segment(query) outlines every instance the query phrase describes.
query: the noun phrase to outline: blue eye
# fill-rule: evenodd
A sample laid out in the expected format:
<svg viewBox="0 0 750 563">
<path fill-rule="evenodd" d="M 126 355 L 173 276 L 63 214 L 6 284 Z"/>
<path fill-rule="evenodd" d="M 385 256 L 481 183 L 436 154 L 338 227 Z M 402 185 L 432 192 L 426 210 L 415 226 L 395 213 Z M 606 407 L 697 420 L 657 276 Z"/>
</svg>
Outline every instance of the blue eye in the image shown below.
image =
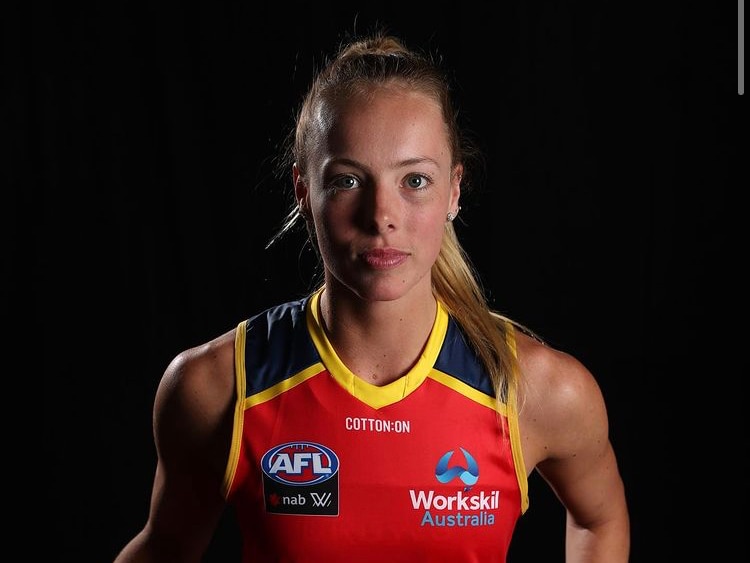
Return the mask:
<svg viewBox="0 0 750 563">
<path fill-rule="evenodd" d="M 416 190 L 422 189 L 426 188 L 429 183 L 429 178 L 421 174 L 414 174 L 407 177 L 405 181 L 405 185 L 409 188 Z"/>
<path fill-rule="evenodd" d="M 345 191 L 353 189 L 359 187 L 360 183 L 358 179 L 354 176 L 349 175 L 346 175 L 335 178 L 333 181 L 331 181 L 329 185 L 332 189 Z"/>
</svg>

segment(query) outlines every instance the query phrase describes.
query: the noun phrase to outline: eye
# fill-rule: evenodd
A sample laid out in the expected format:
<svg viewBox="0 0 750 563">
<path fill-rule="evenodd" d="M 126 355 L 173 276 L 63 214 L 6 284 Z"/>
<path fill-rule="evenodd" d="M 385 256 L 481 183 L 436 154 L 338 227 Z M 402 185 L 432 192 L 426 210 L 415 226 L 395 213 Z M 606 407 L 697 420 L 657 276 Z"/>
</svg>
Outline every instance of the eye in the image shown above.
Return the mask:
<svg viewBox="0 0 750 563">
<path fill-rule="evenodd" d="M 356 176 L 348 175 L 342 175 L 334 178 L 330 181 L 328 185 L 331 189 L 336 190 L 345 191 L 354 189 L 360 186 L 360 181 Z"/>
<path fill-rule="evenodd" d="M 405 178 L 405 186 L 411 189 L 416 190 L 426 189 L 431 182 L 430 178 L 422 174 L 411 174 Z"/>
</svg>

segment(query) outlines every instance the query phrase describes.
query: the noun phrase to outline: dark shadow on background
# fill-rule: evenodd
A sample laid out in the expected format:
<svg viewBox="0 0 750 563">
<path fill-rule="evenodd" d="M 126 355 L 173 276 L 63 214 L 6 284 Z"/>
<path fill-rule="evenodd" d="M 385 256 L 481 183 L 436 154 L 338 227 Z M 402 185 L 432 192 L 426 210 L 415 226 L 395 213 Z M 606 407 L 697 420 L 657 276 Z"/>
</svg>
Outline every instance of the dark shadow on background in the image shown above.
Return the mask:
<svg viewBox="0 0 750 563">
<path fill-rule="evenodd" d="M 45 468 L 44 535 L 56 538 L 31 549 L 52 549 L 54 561 L 108 561 L 145 522 L 155 462 L 150 413 L 158 381 L 171 356 L 222 332 L 268 305 L 300 296 L 309 289 L 312 262 L 298 233 L 268 251 L 263 248 L 283 221 L 291 186 L 274 178 L 274 158 L 313 69 L 345 33 L 382 21 L 412 44 L 438 50 L 455 73 L 466 120 L 487 152 L 487 181 L 478 193 L 467 195 L 457 227 L 497 307 L 580 358 L 597 376 L 610 408 L 611 432 L 626 483 L 633 522 L 633 561 L 672 560 L 708 553 L 722 560 L 735 551 L 744 532 L 725 508 L 747 503 L 747 484 L 720 442 L 741 424 L 731 335 L 721 325 L 735 309 L 739 277 L 728 245 L 737 231 L 727 219 L 727 198 L 739 175 L 738 144 L 740 105 L 736 91 L 735 12 L 668 2 L 637 10 L 632 4 L 568 5 L 464 3 L 415 8 L 413 17 L 390 2 L 369 8 L 218 3 L 199 5 L 104 3 L 86 9 L 65 5 L 16 7 L 3 22 L 10 166 L 3 172 L 10 200 L 7 307 L 44 342 L 36 364 L 43 374 Z M 510 561 L 561 561 L 564 521 L 553 495 L 532 475 L 531 510 L 519 524 Z M 220 561 L 237 552 L 236 530 L 228 512 L 206 560 Z M 16 296 L 31 293 L 31 317 Z M 731 463 L 738 477 L 722 474 Z"/>
</svg>

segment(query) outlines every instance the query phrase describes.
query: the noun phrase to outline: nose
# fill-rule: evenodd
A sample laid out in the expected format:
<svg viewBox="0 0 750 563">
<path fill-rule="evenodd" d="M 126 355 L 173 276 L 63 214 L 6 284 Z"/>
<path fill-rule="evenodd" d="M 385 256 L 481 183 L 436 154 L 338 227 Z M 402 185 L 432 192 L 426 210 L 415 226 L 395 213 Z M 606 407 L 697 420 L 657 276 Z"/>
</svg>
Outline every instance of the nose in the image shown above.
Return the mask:
<svg viewBox="0 0 750 563">
<path fill-rule="evenodd" d="M 399 201 L 397 188 L 387 185 L 382 182 L 374 182 L 371 186 L 368 201 L 365 206 L 365 220 L 369 229 L 375 232 L 380 233 L 395 229 L 398 221 L 399 211 Z"/>
</svg>

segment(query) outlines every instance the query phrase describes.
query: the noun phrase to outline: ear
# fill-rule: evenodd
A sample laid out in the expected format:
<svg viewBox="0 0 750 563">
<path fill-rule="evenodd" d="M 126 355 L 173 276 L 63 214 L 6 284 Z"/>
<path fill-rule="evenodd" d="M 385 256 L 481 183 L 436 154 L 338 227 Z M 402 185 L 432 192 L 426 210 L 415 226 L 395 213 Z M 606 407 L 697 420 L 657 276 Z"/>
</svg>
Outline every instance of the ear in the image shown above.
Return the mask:
<svg viewBox="0 0 750 563">
<path fill-rule="evenodd" d="M 448 209 L 453 210 L 458 209 L 461 190 L 461 182 L 464 169 L 463 164 L 457 164 L 454 168 L 451 177 L 450 196 L 449 200 L 450 204 Z"/>
<path fill-rule="evenodd" d="M 301 211 L 309 208 L 309 192 L 308 187 L 300 170 L 296 162 L 292 166 L 292 171 L 295 197 Z"/>
</svg>

